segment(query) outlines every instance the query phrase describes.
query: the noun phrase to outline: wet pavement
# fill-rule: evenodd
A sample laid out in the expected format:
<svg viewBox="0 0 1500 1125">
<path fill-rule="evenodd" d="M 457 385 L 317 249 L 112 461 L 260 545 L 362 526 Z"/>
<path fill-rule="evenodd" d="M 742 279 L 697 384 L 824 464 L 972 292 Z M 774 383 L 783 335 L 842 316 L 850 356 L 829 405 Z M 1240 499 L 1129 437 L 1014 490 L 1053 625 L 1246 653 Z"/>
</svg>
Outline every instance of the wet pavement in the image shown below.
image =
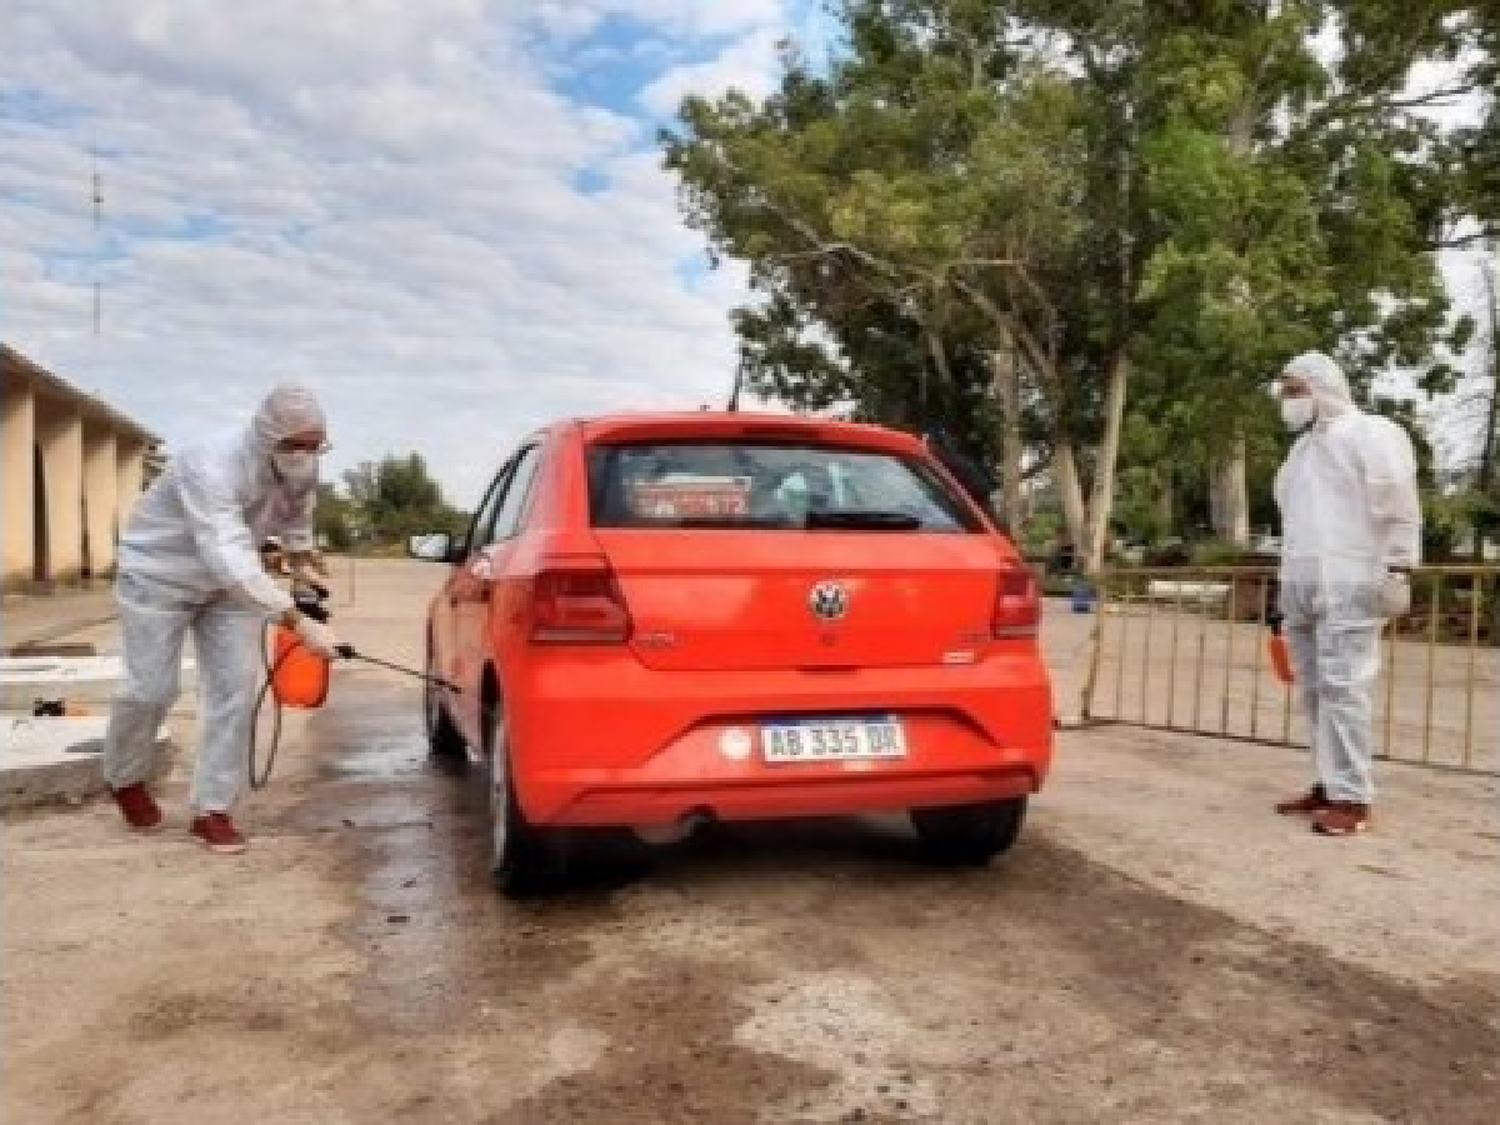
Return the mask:
<svg viewBox="0 0 1500 1125">
<path fill-rule="evenodd" d="M 5 830 L 4 1119 L 20 1122 L 700 1122 L 1489 1121 L 1497 1097 L 1493 791 L 1466 779 L 1392 771 L 1390 826 L 1340 852 L 1264 812 L 1263 799 L 1298 774 L 1296 754 L 1231 755 L 1206 742 L 1112 731 L 1065 735 L 1058 774 L 1012 854 L 985 871 L 949 872 L 924 865 L 902 817 L 722 828 L 681 846 L 596 863 L 592 878 L 552 901 L 516 904 L 495 895 L 488 880 L 482 786 L 476 777 L 433 766 L 421 740 L 418 690 L 386 672 L 343 669 L 325 711 L 291 720 L 272 784 L 243 805 L 256 844 L 244 857 L 210 858 L 185 840 L 179 775 L 165 791 L 174 825 L 154 838 L 128 837 L 105 806 L 13 818 Z M 349 610 L 350 639 L 399 661 L 415 658 L 408 627 L 427 574 L 399 569 L 373 610 Z"/>
</svg>

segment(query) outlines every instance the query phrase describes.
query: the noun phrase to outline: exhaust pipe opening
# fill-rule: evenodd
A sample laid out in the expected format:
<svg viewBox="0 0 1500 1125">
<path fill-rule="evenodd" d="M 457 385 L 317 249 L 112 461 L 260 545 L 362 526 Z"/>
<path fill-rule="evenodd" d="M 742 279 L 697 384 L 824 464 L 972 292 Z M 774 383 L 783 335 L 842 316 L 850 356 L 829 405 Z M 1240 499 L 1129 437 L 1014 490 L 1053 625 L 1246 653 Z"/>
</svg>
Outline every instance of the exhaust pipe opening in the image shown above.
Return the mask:
<svg viewBox="0 0 1500 1125">
<path fill-rule="evenodd" d="M 635 825 L 632 830 L 641 841 L 651 846 L 662 846 L 680 843 L 688 839 L 695 833 L 717 819 L 711 808 L 699 806 L 685 812 L 677 820 L 661 824 Z"/>
</svg>

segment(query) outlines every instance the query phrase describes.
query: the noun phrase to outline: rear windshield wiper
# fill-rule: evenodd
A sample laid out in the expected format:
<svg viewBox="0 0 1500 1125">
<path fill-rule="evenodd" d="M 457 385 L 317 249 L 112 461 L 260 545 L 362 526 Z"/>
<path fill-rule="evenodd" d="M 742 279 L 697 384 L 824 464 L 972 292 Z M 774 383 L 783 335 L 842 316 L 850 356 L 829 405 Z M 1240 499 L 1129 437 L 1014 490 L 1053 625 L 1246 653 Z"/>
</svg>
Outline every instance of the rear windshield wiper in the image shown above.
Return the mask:
<svg viewBox="0 0 1500 1125">
<path fill-rule="evenodd" d="M 839 511 L 809 511 L 805 518 L 805 526 L 809 529 L 840 529 L 886 531 L 905 531 L 921 529 L 923 522 L 919 517 L 906 512 L 874 510 L 843 510 Z"/>
</svg>

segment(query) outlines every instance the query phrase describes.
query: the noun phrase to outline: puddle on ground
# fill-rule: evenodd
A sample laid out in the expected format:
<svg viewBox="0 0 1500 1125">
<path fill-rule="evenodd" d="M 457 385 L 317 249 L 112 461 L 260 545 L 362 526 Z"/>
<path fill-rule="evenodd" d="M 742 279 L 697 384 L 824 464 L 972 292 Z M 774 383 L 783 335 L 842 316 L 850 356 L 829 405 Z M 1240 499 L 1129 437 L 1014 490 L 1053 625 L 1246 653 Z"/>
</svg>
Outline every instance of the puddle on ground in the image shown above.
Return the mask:
<svg viewBox="0 0 1500 1125">
<path fill-rule="evenodd" d="M 320 779 L 284 820 L 293 831 L 329 833 L 348 854 L 348 874 L 358 906 L 344 933 L 370 967 L 357 989 L 361 1015 L 385 1026 L 417 1029 L 441 1027 L 523 1008 L 540 981 L 565 979 L 572 968 L 591 959 L 590 946 L 582 939 L 611 909 L 597 897 L 535 907 L 511 903 L 495 893 L 489 872 L 485 795 L 478 771 L 455 771 L 430 761 L 421 724 L 420 698 L 415 691 L 391 691 L 387 685 L 348 685 L 336 705 L 312 715 L 299 735 Z M 540 914 L 548 918 L 545 926 L 534 924 Z"/>
</svg>

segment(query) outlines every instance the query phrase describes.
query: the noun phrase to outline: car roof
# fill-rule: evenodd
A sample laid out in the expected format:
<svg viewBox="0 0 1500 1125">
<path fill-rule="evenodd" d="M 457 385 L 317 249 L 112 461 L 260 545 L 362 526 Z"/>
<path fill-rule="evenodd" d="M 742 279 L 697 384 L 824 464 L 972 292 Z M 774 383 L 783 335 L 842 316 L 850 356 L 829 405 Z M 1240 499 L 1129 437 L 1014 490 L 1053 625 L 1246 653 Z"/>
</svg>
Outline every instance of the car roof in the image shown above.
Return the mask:
<svg viewBox="0 0 1500 1125">
<path fill-rule="evenodd" d="M 563 425 L 578 427 L 586 444 L 611 444 L 636 441 L 710 439 L 756 441 L 803 441 L 818 445 L 851 446 L 902 454 L 920 453 L 925 449 L 920 438 L 881 426 L 801 415 L 740 411 L 704 410 L 696 411 L 620 413 L 573 419 Z"/>
</svg>

